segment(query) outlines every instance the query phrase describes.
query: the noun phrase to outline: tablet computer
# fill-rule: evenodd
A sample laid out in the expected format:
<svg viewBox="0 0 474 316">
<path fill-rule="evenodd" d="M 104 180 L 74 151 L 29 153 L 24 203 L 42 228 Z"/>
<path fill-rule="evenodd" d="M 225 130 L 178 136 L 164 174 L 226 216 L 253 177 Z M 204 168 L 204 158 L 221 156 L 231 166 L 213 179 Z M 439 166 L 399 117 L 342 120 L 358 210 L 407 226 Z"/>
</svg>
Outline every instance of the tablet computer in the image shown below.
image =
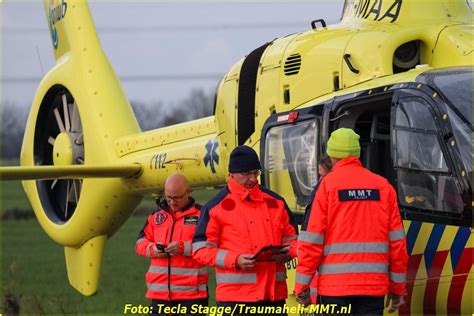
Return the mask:
<svg viewBox="0 0 474 316">
<path fill-rule="evenodd" d="M 273 261 L 272 256 L 280 253 L 281 249 L 282 249 L 288 246 L 289 245 L 271 245 L 263 247 L 262 247 L 257 253 L 253 255 L 252 259 L 256 260 L 257 261 Z"/>
</svg>

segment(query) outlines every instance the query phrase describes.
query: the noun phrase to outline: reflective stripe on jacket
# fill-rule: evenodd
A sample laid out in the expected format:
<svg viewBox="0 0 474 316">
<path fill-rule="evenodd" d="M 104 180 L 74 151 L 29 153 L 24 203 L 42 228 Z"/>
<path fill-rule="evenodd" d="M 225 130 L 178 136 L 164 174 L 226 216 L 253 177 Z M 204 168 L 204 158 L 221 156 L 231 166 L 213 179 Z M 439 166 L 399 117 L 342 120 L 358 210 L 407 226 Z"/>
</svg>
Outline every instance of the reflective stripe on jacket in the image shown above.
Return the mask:
<svg viewBox="0 0 474 316">
<path fill-rule="evenodd" d="M 300 233 L 298 241 L 298 263 L 296 277 L 295 293 L 300 293 L 310 286 L 314 273 L 318 270 L 317 293 L 328 296 L 338 296 L 361 295 L 382 296 L 389 292 L 399 295 L 405 294 L 405 282 L 408 258 L 403 226 L 399 212 L 395 191 L 388 181 L 364 168 L 356 157 L 348 157 L 337 162 L 330 173 L 322 180 L 314 198 L 306 229 Z"/>
<path fill-rule="evenodd" d="M 202 264 L 216 267 L 216 300 L 224 302 L 228 301 L 253 302 L 264 300 L 275 301 L 287 299 L 286 272 L 285 265 L 274 262 L 257 262 L 254 269 L 243 271 L 236 268 L 237 257 L 242 254 L 254 254 L 264 246 L 285 244 L 296 245 L 297 233 L 297 226 L 284 200 L 276 194 L 257 185 L 252 190 L 247 190 L 237 183 L 234 179 L 230 178 L 228 185 L 216 197 L 203 207 L 193 242 L 194 258 Z"/>
<path fill-rule="evenodd" d="M 170 212 L 166 203 L 161 203 L 161 209 L 149 216 L 145 225 L 139 235 L 135 249 L 138 254 L 152 259 L 146 277 L 147 288 L 146 297 L 151 299 L 162 300 L 187 300 L 207 297 L 207 287 L 208 273 L 206 267 L 197 263 L 192 257 L 192 240 L 196 227 L 198 217 L 200 213 L 199 206 L 194 204 L 194 200 L 190 198 L 190 202 L 184 210 L 174 215 Z M 179 255 L 166 258 L 155 258 L 153 251 L 153 246 L 157 243 L 167 245 L 172 242 L 183 242 L 183 253 Z"/>
</svg>

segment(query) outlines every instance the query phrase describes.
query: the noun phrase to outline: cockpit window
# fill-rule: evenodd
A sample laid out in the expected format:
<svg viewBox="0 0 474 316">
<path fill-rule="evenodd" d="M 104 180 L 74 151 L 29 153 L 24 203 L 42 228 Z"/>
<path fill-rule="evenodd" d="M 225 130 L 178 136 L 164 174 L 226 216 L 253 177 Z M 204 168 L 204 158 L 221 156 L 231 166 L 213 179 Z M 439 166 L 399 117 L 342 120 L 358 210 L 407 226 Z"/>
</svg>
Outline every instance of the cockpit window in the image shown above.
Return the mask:
<svg viewBox="0 0 474 316">
<path fill-rule="evenodd" d="M 472 142 L 474 139 L 474 135 L 472 131 L 468 126 L 464 124 L 459 116 L 452 109 L 448 108 L 448 115 L 450 119 L 456 141 L 461 154 L 461 156 L 465 169 L 468 173 L 472 173 L 472 163 L 473 159 Z"/>
<path fill-rule="evenodd" d="M 451 174 L 443 154 L 434 115 L 428 102 L 421 98 L 415 97 L 401 98 L 399 103 L 395 108 L 395 124 L 393 134 L 393 139 L 395 151 L 395 167 L 397 171 L 398 198 L 400 203 L 404 206 L 433 211 L 461 214 L 464 206 L 461 196 L 461 190 L 456 180 Z"/>
<path fill-rule="evenodd" d="M 433 77 L 433 82 L 445 98 L 448 104 L 447 110 L 455 138 L 459 148 L 465 169 L 472 174 L 472 142 L 473 136 L 472 113 L 473 79 L 473 71 L 465 71 L 463 72 L 451 72 L 441 73 Z"/>
<path fill-rule="evenodd" d="M 456 145 L 461 155 L 462 163 L 470 181 L 472 173 L 472 168 L 473 156 L 472 152 L 473 128 L 472 121 L 473 87 L 473 79 L 474 73 L 472 67 L 457 67 L 431 71 L 424 73 L 417 78 L 418 82 L 426 83 L 434 88 L 443 98 L 446 102 L 447 106 L 446 110 L 454 136 Z"/>
<path fill-rule="evenodd" d="M 317 139 L 318 135 L 317 128 L 317 123 L 314 121 L 304 121 L 295 124 L 273 127 L 266 133 L 265 148 L 264 173 L 266 186 L 284 197 L 290 208 L 296 211 L 303 211 L 306 201 L 318 179 L 316 164 L 317 158 Z"/>
<path fill-rule="evenodd" d="M 396 125 L 399 126 L 408 127 L 426 130 L 436 131 L 436 126 L 434 122 L 433 118 L 424 100 L 420 98 L 414 98 L 405 101 L 399 108 L 396 112 Z"/>
<path fill-rule="evenodd" d="M 395 162 L 396 166 L 424 171 L 447 172 L 448 170 L 438 139 L 434 117 L 431 113 L 427 102 L 420 98 L 405 98 L 401 103 L 396 110 L 395 134 L 397 146 Z"/>
<path fill-rule="evenodd" d="M 472 126 L 472 105 L 473 79 L 473 72 L 453 72 L 443 73 L 433 77 L 434 84 L 447 99 L 450 104 L 462 119 L 465 123 Z"/>
</svg>

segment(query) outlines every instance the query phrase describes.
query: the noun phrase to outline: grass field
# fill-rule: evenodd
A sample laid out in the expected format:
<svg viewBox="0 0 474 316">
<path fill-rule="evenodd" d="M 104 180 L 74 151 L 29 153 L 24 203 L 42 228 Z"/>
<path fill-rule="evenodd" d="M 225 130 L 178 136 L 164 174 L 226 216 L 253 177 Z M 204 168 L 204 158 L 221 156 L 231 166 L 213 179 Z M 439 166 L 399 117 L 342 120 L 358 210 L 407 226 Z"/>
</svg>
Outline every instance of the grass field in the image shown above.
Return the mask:
<svg viewBox="0 0 474 316">
<path fill-rule="evenodd" d="M 90 297 L 84 297 L 74 290 L 68 283 L 65 264 L 63 247 L 56 244 L 44 233 L 36 219 L 30 216 L 24 220 L 7 219 L 2 221 L 2 281 L 3 299 L 1 311 L 6 314 L 5 307 L 12 305 L 4 302 L 18 303 L 21 314 L 51 315 L 74 314 L 123 314 L 125 304 L 148 305 L 149 301 L 144 298 L 145 288 L 145 281 L 144 276 L 149 264 L 149 260 L 135 254 L 134 249 L 137 235 L 147 218 L 143 216 L 132 216 L 116 234 L 108 241 L 103 260 L 100 286 L 97 295 Z M 2 213 L 16 209 L 21 213 L 33 213 L 19 182 L 4 182 L 1 189 Z M 216 192 L 206 191 L 197 191 L 194 195 L 199 203 L 204 203 Z M 144 200 L 137 209 L 147 209 L 151 211 L 154 207 L 154 200 L 150 198 Z M 213 273 L 210 277 L 209 287 L 211 291 L 211 303 L 214 304 L 214 278 Z"/>
<path fill-rule="evenodd" d="M 10 181 L 8 182 L 0 182 L 0 198 L 2 210 L 15 210 L 13 209 L 22 210 L 30 210 L 31 207 L 27 199 L 20 181 Z"/>
</svg>

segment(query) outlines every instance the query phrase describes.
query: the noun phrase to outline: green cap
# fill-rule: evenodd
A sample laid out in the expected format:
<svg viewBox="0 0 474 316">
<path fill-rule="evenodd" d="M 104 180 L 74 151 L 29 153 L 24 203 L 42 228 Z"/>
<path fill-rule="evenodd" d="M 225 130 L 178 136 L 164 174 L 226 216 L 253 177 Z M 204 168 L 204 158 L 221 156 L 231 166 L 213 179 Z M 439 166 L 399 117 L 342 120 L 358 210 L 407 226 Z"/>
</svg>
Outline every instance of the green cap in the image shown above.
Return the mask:
<svg viewBox="0 0 474 316">
<path fill-rule="evenodd" d="M 346 158 L 351 156 L 360 157 L 360 146 L 359 142 L 360 136 L 351 129 L 347 128 L 340 128 L 332 132 L 327 144 L 327 156 L 334 158 Z"/>
</svg>

